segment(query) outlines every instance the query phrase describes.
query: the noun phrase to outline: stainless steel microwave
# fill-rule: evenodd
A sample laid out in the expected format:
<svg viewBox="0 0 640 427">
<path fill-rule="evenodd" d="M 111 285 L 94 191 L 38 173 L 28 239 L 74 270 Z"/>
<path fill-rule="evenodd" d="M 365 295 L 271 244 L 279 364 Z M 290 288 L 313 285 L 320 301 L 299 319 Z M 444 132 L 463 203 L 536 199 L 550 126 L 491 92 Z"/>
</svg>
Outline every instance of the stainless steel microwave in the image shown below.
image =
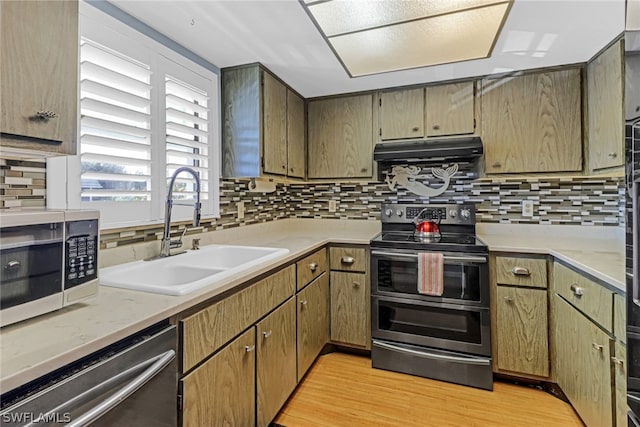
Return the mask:
<svg viewBox="0 0 640 427">
<path fill-rule="evenodd" d="M 80 302 L 96 294 L 98 290 L 98 274 L 99 212 L 89 210 L 70 210 L 64 211 L 19 209 L 0 211 L 0 326 L 5 326 Z"/>
</svg>

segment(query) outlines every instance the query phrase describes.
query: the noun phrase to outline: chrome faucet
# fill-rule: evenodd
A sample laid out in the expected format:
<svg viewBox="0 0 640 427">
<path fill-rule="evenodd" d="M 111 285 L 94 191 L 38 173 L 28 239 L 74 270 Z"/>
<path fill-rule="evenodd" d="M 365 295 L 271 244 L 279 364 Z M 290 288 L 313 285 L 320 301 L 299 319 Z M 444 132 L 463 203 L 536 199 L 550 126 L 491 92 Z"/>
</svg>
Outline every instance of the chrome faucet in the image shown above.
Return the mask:
<svg viewBox="0 0 640 427">
<path fill-rule="evenodd" d="M 182 203 L 173 203 L 173 187 L 177 176 L 183 172 L 188 172 L 194 177 L 196 184 L 196 201 L 194 205 L 193 227 L 198 227 L 200 222 L 201 209 L 200 196 L 200 180 L 196 171 L 188 167 L 179 167 L 173 174 L 170 180 L 168 190 L 166 202 L 164 230 L 163 237 L 161 243 L 161 250 L 160 257 L 166 257 L 170 256 L 170 249 L 182 247 L 182 238 L 186 231 L 186 227 L 180 239 L 175 240 L 171 240 L 170 235 L 171 214 L 173 205 L 189 205 Z"/>
</svg>

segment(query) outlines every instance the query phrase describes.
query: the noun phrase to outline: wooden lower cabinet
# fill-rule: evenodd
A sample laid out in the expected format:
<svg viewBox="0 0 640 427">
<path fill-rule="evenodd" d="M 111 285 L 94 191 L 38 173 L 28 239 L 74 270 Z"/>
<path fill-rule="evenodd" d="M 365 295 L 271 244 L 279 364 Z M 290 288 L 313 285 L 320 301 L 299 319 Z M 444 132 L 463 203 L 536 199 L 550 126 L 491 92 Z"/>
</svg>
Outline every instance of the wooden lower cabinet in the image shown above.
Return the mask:
<svg viewBox="0 0 640 427">
<path fill-rule="evenodd" d="M 219 426 L 253 426 L 255 422 L 255 328 L 251 328 L 245 332 L 192 372 L 184 377 L 180 382 L 183 403 L 182 418 L 182 426 L 186 427 Z"/>
<path fill-rule="evenodd" d="M 333 271 L 330 276 L 331 300 L 331 341 L 370 349 L 370 304 L 366 273 L 337 272 Z"/>
<path fill-rule="evenodd" d="M 268 426 L 295 388 L 297 383 L 296 356 L 296 299 L 292 298 L 261 321 L 256 324 L 257 356 L 256 366 L 257 376 L 257 427 Z"/>
<path fill-rule="evenodd" d="M 558 295 L 554 295 L 555 303 L 556 370 L 558 384 L 586 425 L 590 427 L 608 427 L 613 425 L 613 418 L 611 353 L 612 341 L 606 333 Z"/>
<path fill-rule="evenodd" d="M 547 294 L 546 289 L 534 289 L 498 286 L 496 302 L 497 316 L 497 366 L 499 370 L 521 373 L 543 377 L 547 377 L 549 373 Z"/>
<path fill-rule="evenodd" d="M 629 409 L 627 403 L 627 371 L 626 346 L 622 343 L 618 341 L 615 345 L 615 355 L 612 359 L 615 383 L 615 407 L 616 427 L 627 427 L 628 424 L 627 413 Z"/>
<path fill-rule="evenodd" d="M 329 323 L 330 319 L 329 308 L 330 301 L 329 294 L 329 275 L 324 273 L 297 294 L 296 298 L 297 302 L 297 342 L 298 372 L 298 381 L 300 381 L 317 356 L 329 339 Z"/>
</svg>

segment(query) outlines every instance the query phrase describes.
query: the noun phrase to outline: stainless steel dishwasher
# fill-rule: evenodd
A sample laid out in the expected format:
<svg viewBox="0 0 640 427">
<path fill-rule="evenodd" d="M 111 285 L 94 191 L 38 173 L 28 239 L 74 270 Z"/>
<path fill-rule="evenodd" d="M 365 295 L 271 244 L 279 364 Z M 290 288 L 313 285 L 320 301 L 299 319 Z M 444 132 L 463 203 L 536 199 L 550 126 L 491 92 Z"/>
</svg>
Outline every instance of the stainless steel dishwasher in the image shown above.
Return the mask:
<svg viewBox="0 0 640 427">
<path fill-rule="evenodd" d="M 77 427 L 84 426 L 144 426 L 165 427 L 177 425 L 177 382 L 178 378 L 176 354 L 177 340 L 176 327 L 164 323 L 146 330 L 25 386 L 15 392 L 3 394 L 0 422 L 3 426 L 46 426 L 61 425 Z"/>
</svg>

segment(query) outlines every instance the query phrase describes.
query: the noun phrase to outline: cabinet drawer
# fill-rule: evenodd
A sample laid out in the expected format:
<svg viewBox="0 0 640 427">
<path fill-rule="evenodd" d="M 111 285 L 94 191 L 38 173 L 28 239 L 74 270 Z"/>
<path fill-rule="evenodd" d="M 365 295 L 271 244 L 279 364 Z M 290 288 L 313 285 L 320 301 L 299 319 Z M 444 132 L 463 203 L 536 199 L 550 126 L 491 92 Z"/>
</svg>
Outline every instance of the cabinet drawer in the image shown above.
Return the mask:
<svg viewBox="0 0 640 427">
<path fill-rule="evenodd" d="M 547 276 L 546 259 L 542 258 L 527 258 L 496 256 L 496 280 L 498 284 L 503 284 L 527 287 L 547 288 Z"/>
<path fill-rule="evenodd" d="M 614 334 L 617 339 L 622 342 L 626 344 L 626 328 L 627 324 L 626 317 L 626 298 L 623 296 L 618 294 L 614 294 L 614 317 L 613 322 Z"/>
<path fill-rule="evenodd" d="M 319 250 L 296 263 L 297 273 L 297 288 L 298 292 L 308 284 L 327 270 L 327 260 L 326 249 L 324 248 Z"/>
<path fill-rule="evenodd" d="M 334 247 L 329 248 L 330 260 L 330 266 L 331 270 L 351 271 L 358 272 L 366 272 L 366 260 L 367 260 L 365 248 Z"/>
<path fill-rule="evenodd" d="M 554 284 L 555 292 L 560 295 L 581 311 L 603 327 L 608 331 L 612 333 L 612 321 L 613 299 L 612 292 L 582 275 L 558 263 L 554 263 Z"/>
<path fill-rule="evenodd" d="M 237 293 L 206 308 L 184 319 L 180 323 L 182 328 L 183 346 L 183 365 L 182 372 L 186 372 L 202 360 L 287 299 L 294 295 L 295 289 L 295 267 L 291 265 Z"/>
</svg>

